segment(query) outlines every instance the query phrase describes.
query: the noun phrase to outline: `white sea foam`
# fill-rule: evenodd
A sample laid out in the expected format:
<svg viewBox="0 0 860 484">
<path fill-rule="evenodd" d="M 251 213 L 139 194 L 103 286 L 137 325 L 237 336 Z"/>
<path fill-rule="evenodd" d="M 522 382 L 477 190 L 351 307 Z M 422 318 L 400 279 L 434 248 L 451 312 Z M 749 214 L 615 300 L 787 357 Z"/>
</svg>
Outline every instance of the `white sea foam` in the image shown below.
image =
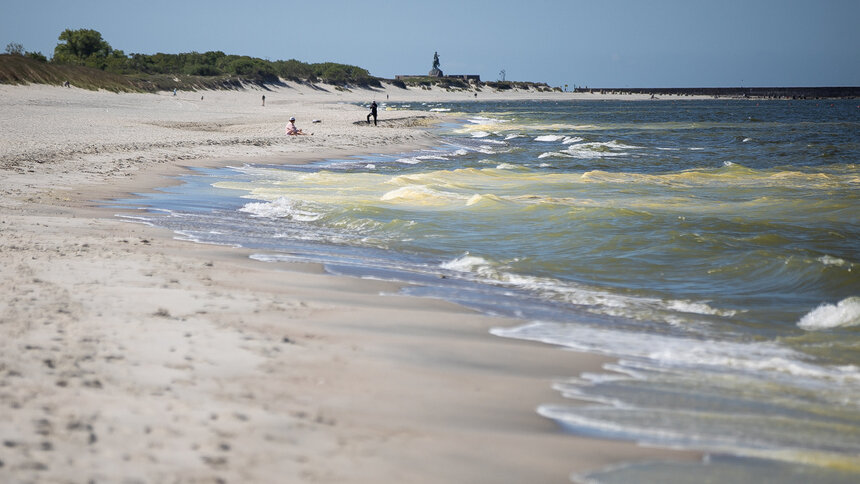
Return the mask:
<svg viewBox="0 0 860 484">
<path fill-rule="evenodd" d="M 229 243 L 212 241 L 204 239 L 197 235 L 193 233 L 188 231 L 178 230 L 174 230 L 174 240 L 186 241 L 191 242 L 209 245 L 225 246 L 238 248 L 242 245 L 234 243 Z"/>
<path fill-rule="evenodd" d="M 668 302 L 667 307 L 670 309 L 681 312 L 708 315 L 717 315 L 731 317 L 735 315 L 737 311 L 731 310 L 719 310 L 714 308 L 703 302 L 695 302 L 679 300 L 673 300 Z"/>
<path fill-rule="evenodd" d="M 488 124 L 498 124 L 506 121 L 494 118 L 480 116 L 474 118 L 468 119 L 468 122 L 475 124 L 481 124 L 479 125 Z"/>
<path fill-rule="evenodd" d="M 311 211 L 300 207 L 298 203 L 286 197 L 281 197 L 271 202 L 254 202 L 245 205 L 238 211 L 248 213 L 256 217 L 277 218 L 285 218 L 298 221 L 314 221 L 321 218 L 322 214 Z"/>
<path fill-rule="evenodd" d="M 147 218 L 123 215 L 116 215 L 124 221 L 131 223 L 137 223 L 149 226 L 155 226 L 155 224 Z"/>
<path fill-rule="evenodd" d="M 639 333 L 561 323 L 538 321 L 514 328 L 495 328 L 490 332 L 499 336 L 530 340 L 569 347 L 576 350 L 629 358 L 644 358 L 661 368 L 708 368 L 720 371 L 731 369 L 742 371 L 764 372 L 775 375 L 780 374 L 797 378 L 826 379 L 838 382 L 860 382 L 860 372 L 855 368 L 821 366 L 805 361 L 805 355 L 774 343 L 764 342 L 748 343 L 698 339 L 647 333 Z"/>
<path fill-rule="evenodd" d="M 483 138 L 487 137 L 491 135 L 491 133 L 484 131 L 477 131 L 472 133 L 472 137 L 475 138 Z"/>
<path fill-rule="evenodd" d="M 435 112 L 449 112 L 452 110 L 448 108 L 433 108 L 428 111 Z"/>
<path fill-rule="evenodd" d="M 560 135 L 543 135 L 535 138 L 534 141 L 545 142 L 553 142 L 561 140 L 565 138 L 564 136 Z"/>
<path fill-rule="evenodd" d="M 489 267 L 489 263 L 486 259 L 476 256 L 472 256 L 467 254 L 463 256 L 448 262 L 442 263 L 440 267 L 444 269 L 460 272 L 477 272 L 484 268 Z"/>
<path fill-rule="evenodd" d="M 848 262 L 840 258 L 834 257 L 827 255 L 817 258 L 818 261 L 825 265 L 829 265 L 841 267 L 846 265 L 850 265 Z"/>
<path fill-rule="evenodd" d="M 586 144 L 577 144 L 571 145 L 567 148 L 566 153 L 575 158 L 584 159 L 592 159 L 604 157 L 614 157 L 627 155 L 629 153 L 613 151 L 599 149 L 599 144 L 591 143 Z"/>
<path fill-rule="evenodd" d="M 621 143 L 614 140 L 609 142 L 595 142 L 570 144 L 565 152 L 576 158 L 583 159 L 593 159 L 605 157 L 614 157 L 625 156 L 629 154 L 626 150 L 633 149 L 639 149 L 642 147 Z"/>
<path fill-rule="evenodd" d="M 509 134 L 503 139 L 508 140 L 524 137 L 522 135 L 518 134 Z"/>
<path fill-rule="evenodd" d="M 398 203 L 399 204 L 409 204 L 415 206 L 436 206 L 448 204 L 460 200 L 467 200 L 464 196 L 443 191 L 435 190 L 429 187 L 421 185 L 407 185 L 387 192 L 380 197 L 381 201 Z"/>
<path fill-rule="evenodd" d="M 572 144 L 574 143 L 578 143 L 584 140 L 583 138 L 579 137 L 565 137 L 562 143 L 566 145 Z"/>
<path fill-rule="evenodd" d="M 419 156 L 399 158 L 396 160 L 398 163 L 409 164 L 417 164 L 426 161 L 436 160 L 439 161 L 445 161 L 449 159 L 445 156 L 439 155 L 419 155 Z"/>
<path fill-rule="evenodd" d="M 573 158 L 574 156 L 570 154 L 561 152 L 546 152 L 539 155 L 537 159 L 542 159 L 551 157 L 562 158 Z"/>
<path fill-rule="evenodd" d="M 676 300 L 665 300 L 654 298 L 628 296 L 581 285 L 564 282 L 550 278 L 517 274 L 501 270 L 496 263 L 468 254 L 443 264 L 441 268 L 477 275 L 481 281 L 522 289 L 545 298 L 572 304 L 592 313 L 651 321 L 655 320 L 664 321 L 672 325 L 683 325 L 692 321 L 699 321 L 698 315 L 732 317 L 736 311 L 716 309 L 703 302 Z"/>
<path fill-rule="evenodd" d="M 860 326 L 860 297 L 854 296 L 842 300 L 836 304 L 822 304 L 804 316 L 797 324 L 798 327 L 810 331 L 823 330 L 844 327 L 849 327 Z"/>
</svg>

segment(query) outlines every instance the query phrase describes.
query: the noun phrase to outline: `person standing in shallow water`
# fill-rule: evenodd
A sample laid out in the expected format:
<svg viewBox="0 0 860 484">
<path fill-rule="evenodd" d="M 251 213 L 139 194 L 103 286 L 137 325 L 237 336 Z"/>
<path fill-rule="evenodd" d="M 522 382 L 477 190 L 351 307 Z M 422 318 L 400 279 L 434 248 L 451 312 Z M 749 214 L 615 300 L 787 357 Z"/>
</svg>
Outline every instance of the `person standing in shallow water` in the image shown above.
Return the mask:
<svg viewBox="0 0 860 484">
<path fill-rule="evenodd" d="M 373 117 L 374 126 L 377 126 L 377 105 L 375 101 L 373 101 L 370 106 L 371 111 L 370 112 L 367 116 L 367 122 L 369 125 L 371 116 Z"/>
</svg>

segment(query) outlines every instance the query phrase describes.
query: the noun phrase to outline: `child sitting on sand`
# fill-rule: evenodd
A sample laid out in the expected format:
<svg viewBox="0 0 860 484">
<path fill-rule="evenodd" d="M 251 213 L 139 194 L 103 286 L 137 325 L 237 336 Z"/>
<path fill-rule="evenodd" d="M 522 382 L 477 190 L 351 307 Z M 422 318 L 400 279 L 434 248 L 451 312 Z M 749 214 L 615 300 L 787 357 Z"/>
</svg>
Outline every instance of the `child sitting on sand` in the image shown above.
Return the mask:
<svg viewBox="0 0 860 484">
<path fill-rule="evenodd" d="M 289 123 L 286 127 L 285 131 L 287 135 L 307 135 L 303 131 L 295 126 L 295 118 L 290 116 Z"/>
</svg>

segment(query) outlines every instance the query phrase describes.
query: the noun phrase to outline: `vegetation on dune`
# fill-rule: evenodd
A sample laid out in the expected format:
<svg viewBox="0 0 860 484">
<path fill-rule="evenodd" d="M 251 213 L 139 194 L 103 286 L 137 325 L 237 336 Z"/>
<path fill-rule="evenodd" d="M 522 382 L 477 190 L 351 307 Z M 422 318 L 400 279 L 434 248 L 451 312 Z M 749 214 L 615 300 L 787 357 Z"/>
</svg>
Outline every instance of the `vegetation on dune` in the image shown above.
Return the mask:
<svg viewBox="0 0 860 484">
<path fill-rule="evenodd" d="M 351 87 L 382 87 L 382 79 L 373 76 L 365 69 L 355 66 L 336 63 L 306 63 L 294 59 L 272 61 L 247 56 L 231 55 L 218 51 L 171 54 L 126 54 L 121 50 L 113 49 L 97 30 L 85 29 L 66 29 L 58 37 L 59 41 L 50 60 L 40 52 L 25 52 L 22 44 L 10 43 L 6 48 L 7 55 L 0 55 L 0 83 L 14 84 L 41 83 L 58 85 L 68 82 L 78 87 L 96 90 L 156 92 L 165 90 L 228 89 L 239 89 L 248 84 L 264 87 L 268 85 L 283 85 L 284 81 L 329 84 L 345 90 Z M 450 90 L 480 89 L 481 83 L 473 84 L 457 78 L 429 78 L 385 81 L 403 89 L 409 86 L 429 88 L 435 86 Z M 511 89 L 506 85 L 530 85 L 532 89 L 543 90 L 545 84 L 509 83 L 486 83 L 496 89 Z"/>
<path fill-rule="evenodd" d="M 546 92 L 561 91 L 561 89 L 557 87 L 553 88 L 545 83 L 540 83 L 517 81 L 500 81 L 496 82 L 486 82 L 485 85 L 490 88 L 498 90 L 509 90 L 513 89 L 530 90 L 536 90 L 540 92 Z"/>
<path fill-rule="evenodd" d="M 426 88 L 434 86 L 450 90 L 460 89 L 465 90 L 473 87 L 469 82 L 462 79 L 450 77 L 413 76 L 411 77 L 404 77 L 401 82 L 408 86 Z"/>
<path fill-rule="evenodd" d="M 53 64 L 27 56 L 12 54 L 0 54 L 0 83 L 7 84 L 31 84 L 29 83 L 60 85 L 67 82 L 81 88 L 93 90 L 103 89 L 116 92 L 144 91 L 127 77 L 77 65 L 59 65 Z"/>
<path fill-rule="evenodd" d="M 51 60 L 39 52 L 24 52 L 23 45 L 13 42 L 6 46 L 6 55 L 0 55 L 0 83 L 14 84 L 41 83 L 59 85 L 68 82 L 78 87 L 89 89 L 104 89 L 114 91 L 144 91 L 210 89 L 237 89 L 247 84 L 265 85 L 283 85 L 282 79 L 295 82 L 324 83 L 340 86 L 381 87 L 381 81 L 361 67 L 335 63 L 306 63 L 293 59 L 285 61 L 271 61 L 247 56 L 229 55 L 219 51 L 172 54 L 128 54 L 111 47 L 98 31 L 88 29 L 68 30 L 61 32 Z"/>
</svg>

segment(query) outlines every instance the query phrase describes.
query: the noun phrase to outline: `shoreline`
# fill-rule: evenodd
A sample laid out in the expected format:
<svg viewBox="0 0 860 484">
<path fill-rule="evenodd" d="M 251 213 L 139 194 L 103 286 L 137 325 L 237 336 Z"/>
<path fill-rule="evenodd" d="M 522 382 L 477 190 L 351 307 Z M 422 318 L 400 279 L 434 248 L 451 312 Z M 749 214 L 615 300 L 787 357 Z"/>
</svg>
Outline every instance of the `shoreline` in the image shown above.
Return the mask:
<svg viewBox="0 0 860 484">
<path fill-rule="evenodd" d="M 297 163 L 367 153 L 398 152 L 435 142 L 415 128 L 395 127 L 376 130 L 352 124 L 366 113 L 339 95 L 265 94 L 274 114 L 248 105 L 260 92 L 204 93 L 217 108 L 165 95 L 121 95 L 54 88 L 0 86 L 0 127 L 13 127 L 1 140 L 0 262 L 5 299 L 0 305 L 0 425 L 0 477 L 9 481 L 118 480 L 225 482 L 569 482 L 568 475 L 630 461 L 698 459 L 701 453 L 648 448 L 629 443 L 572 436 L 534 412 L 539 403 L 569 402 L 551 388 L 552 378 L 599 370 L 613 359 L 490 335 L 489 328 L 514 325 L 520 321 L 485 316 L 448 302 L 381 293 L 394 291 L 397 284 L 326 275 L 317 264 L 266 264 L 248 259 L 249 250 L 179 241 L 167 230 L 122 221 L 96 201 L 163 187 L 186 169 L 254 160 Z M 293 113 L 316 134 L 300 138 L 283 137 L 281 121 Z M 79 123 L 58 133 L 56 124 L 73 119 Z M 318 126 L 308 123 L 316 115 L 324 120 Z M 371 93 L 351 93 L 355 101 Z"/>
</svg>

